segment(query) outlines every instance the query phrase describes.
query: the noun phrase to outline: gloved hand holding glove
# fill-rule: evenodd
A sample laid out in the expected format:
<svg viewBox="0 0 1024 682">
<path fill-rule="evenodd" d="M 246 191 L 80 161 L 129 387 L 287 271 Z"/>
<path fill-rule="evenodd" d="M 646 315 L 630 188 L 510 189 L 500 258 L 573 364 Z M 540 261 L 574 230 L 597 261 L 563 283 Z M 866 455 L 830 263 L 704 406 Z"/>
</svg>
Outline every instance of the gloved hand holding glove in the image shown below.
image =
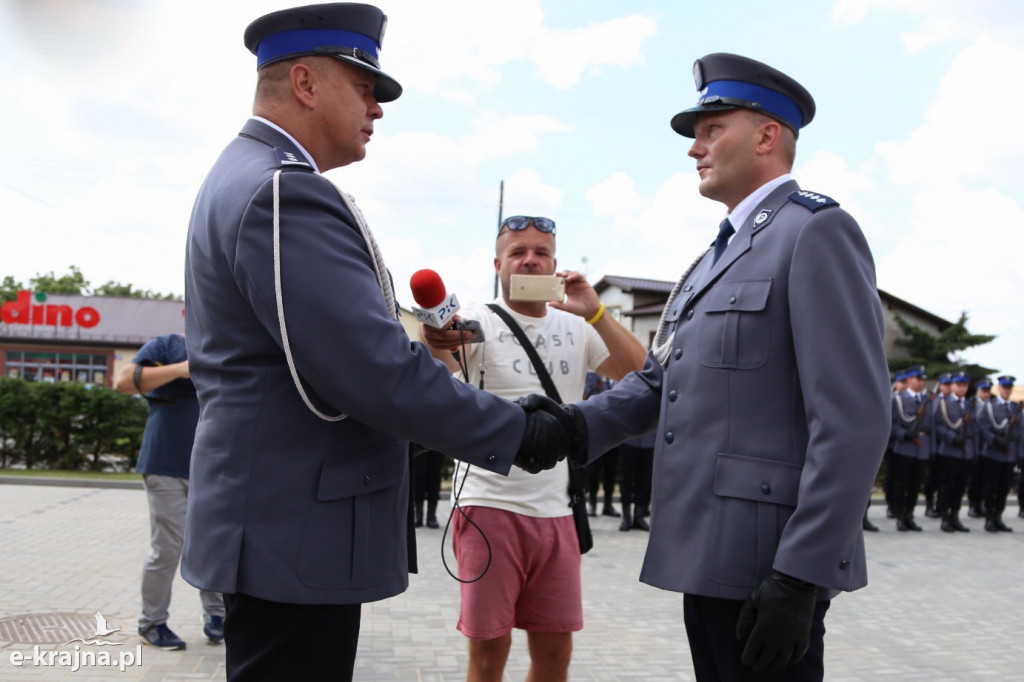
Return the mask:
<svg viewBox="0 0 1024 682">
<path fill-rule="evenodd" d="M 749 596 L 740 613 L 736 631 L 737 639 L 746 642 L 741 657 L 741 662 L 745 665 L 752 666 L 755 672 L 779 672 L 792 663 L 798 662 L 809 649 L 810 634 L 817 598 L 817 586 L 774 571 Z"/>
</svg>

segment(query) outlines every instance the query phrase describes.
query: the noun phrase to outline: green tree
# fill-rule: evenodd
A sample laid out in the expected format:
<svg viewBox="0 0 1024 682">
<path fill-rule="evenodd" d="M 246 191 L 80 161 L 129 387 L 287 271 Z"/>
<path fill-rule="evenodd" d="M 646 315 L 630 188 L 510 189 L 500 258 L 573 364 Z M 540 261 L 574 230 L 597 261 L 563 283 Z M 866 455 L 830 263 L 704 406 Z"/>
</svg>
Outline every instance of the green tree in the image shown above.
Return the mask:
<svg viewBox="0 0 1024 682">
<path fill-rule="evenodd" d="M 163 300 L 175 300 L 179 298 L 172 294 L 161 294 L 148 289 L 144 290 L 136 289 L 130 284 L 126 284 L 118 282 L 112 280 L 95 288 L 92 293 L 96 296 L 113 296 Z"/>
<path fill-rule="evenodd" d="M 147 289 L 136 289 L 133 285 L 112 280 L 93 288 L 77 266 L 71 265 L 67 273 L 58 277 L 51 271 L 47 273 L 38 273 L 30 279 L 28 287 L 8 274 L 0 283 L 0 302 L 16 300 L 18 291 L 27 289 L 36 292 L 43 292 L 49 294 L 66 294 L 89 295 L 104 297 L 127 297 L 158 300 L 181 300 L 180 296 L 169 293 L 164 294 Z"/>
<path fill-rule="evenodd" d="M 17 292 L 25 288 L 21 282 L 8 275 L 3 278 L 2 282 L 0 282 L 0 302 L 13 301 L 17 300 Z"/>
<path fill-rule="evenodd" d="M 77 266 L 71 265 L 67 274 L 56 277 L 52 271 L 45 274 L 36 274 L 30 281 L 30 285 L 33 291 L 51 294 L 90 294 L 90 284 Z"/>
<path fill-rule="evenodd" d="M 976 364 L 965 362 L 962 351 L 991 342 L 997 336 L 970 333 L 967 328 L 968 315 L 964 311 L 957 322 L 943 330 L 940 334 L 936 335 L 908 322 L 897 313 L 894 318 L 902 333 L 901 337 L 894 340 L 895 345 L 907 350 L 908 358 L 888 359 L 890 371 L 897 371 L 913 365 L 924 365 L 928 375 L 933 377 L 943 373 L 959 370 L 964 371 L 975 380 L 993 374 L 996 370 Z"/>
</svg>

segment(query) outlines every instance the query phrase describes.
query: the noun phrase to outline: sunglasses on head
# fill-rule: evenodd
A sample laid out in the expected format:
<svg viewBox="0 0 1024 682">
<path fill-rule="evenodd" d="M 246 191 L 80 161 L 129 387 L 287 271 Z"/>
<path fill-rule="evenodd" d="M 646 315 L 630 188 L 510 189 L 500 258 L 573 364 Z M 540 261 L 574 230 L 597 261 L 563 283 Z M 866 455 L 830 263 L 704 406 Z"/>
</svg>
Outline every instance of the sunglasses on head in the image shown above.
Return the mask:
<svg viewBox="0 0 1024 682">
<path fill-rule="evenodd" d="M 512 216 L 503 221 L 499 230 L 499 233 L 505 229 L 512 231 L 520 231 L 524 230 L 531 224 L 539 231 L 546 233 L 555 234 L 555 221 L 542 217 L 518 216 Z"/>
</svg>

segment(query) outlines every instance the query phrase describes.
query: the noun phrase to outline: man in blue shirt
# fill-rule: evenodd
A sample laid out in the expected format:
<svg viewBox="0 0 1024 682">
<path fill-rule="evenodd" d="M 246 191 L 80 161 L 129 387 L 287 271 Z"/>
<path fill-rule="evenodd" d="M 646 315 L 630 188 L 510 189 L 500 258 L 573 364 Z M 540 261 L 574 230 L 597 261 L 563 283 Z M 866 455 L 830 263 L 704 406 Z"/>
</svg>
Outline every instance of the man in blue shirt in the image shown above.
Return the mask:
<svg viewBox="0 0 1024 682">
<path fill-rule="evenodd" d="M 143 346 L 133 360 L 119 371 L 115 388 L 124 393 L 140 393 L 148 400 L 150 409 L 136 470 L 143 475 L 150 512 L 151 534 L 151 549 L 144 563 L 142 579 L 142 609 L 139 619 L 139 635 L 147 643 L 161 649 L 182 650 L 187 646 L 167 625 L 173 580 L 178 568 L 183 545 L 191 455 L 199 413 L 196 391 L 189 374 L 184 337 L 178 333 L 155 337 Z M 204 632 L 212 644 L 223 641 L 224 606 L 221 594 L 200 590 L 204 614 Z"/>
</svg>

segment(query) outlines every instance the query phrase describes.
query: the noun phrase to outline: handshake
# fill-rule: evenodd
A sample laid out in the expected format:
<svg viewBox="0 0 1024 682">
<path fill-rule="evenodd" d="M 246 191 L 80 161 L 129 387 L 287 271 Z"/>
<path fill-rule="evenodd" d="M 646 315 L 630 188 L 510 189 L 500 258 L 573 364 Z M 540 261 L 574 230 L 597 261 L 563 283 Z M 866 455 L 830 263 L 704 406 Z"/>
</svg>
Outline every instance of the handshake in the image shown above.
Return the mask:
<svg viewBox="0 0 1024 682">
<path fill-rule="evenodd" d="M 568 456 L 572 464 L 581 466 L 586 463 L 587 443 L 587 426 L 582 414 L 574 405 L 561 406 L 549 397 L 537 394 L 531 394 L 514 401 L 524 410 L 526 417 L 526 426 L 514 464 L 532 474 L 551 469 Z"/>
</svg>

